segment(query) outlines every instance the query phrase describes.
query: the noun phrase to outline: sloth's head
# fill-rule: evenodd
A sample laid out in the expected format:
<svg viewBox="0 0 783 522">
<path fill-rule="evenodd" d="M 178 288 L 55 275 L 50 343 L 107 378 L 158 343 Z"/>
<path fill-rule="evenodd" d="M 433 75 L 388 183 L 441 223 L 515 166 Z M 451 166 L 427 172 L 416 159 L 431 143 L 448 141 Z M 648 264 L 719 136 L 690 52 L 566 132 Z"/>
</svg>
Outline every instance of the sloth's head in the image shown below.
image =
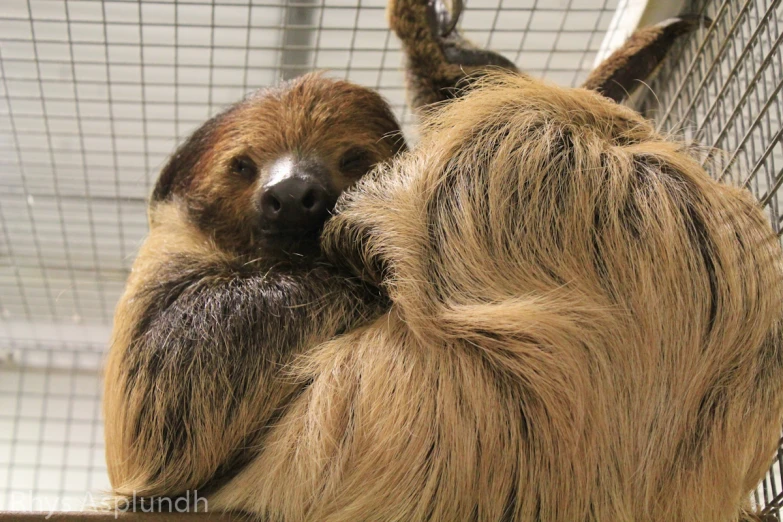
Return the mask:
<svg viewBox="0 0 783 522">
<path fill-rule="evenodd" d="M 205 123 L 180 146 L 161 173 L 152 196 L 152 207 L 167 201 L 183 205 L 190 220 L 223 248 L 240 253 L 277 255 L 282 254 L 308 255 L 318 251 L 320 232 L 340 194 L 356 182 L 376 164 L 389 159 L 405 147 L 398 123 L 384 100 L 376 92 L 347 82 L 326 79 L 318 75 L 306 75 L 278 88 L 259 91 Z"/>
</svg>

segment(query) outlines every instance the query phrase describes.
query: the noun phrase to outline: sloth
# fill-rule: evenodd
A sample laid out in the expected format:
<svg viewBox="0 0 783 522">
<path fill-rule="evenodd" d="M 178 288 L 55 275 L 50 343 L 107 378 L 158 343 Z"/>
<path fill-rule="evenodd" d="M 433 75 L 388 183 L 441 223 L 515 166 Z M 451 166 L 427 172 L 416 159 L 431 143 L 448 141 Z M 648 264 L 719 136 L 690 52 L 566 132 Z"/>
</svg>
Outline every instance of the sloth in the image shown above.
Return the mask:
<svg viewBox="0 0 783 522">
<path fill-rule="evenodd" d="M 150 233 L 139 253 L 117 311 L 106 371 L 105 420 L 107 463 L 114 492 L 120 496 L 162 496 L 215 485 L 253 458 L 253 449 L 279 413 L 279 406 L 287 404 L 300 391 L 279 372 L 295 355 L 379 313 L 384 301 L 380 293 L 323 261 L 317 238 L 339 195 L 378 162 L 390 159 L 405 147 L 398 124 L 385 101 L 373 90 L 311 74 L 275 89 L 261 90 L 205 123 L 174 154 L 159 176 L 149 203 Z"/>
<path fill-rule="evenodd" d="M 635 112 L 587 90 L 557 87 L 519 75 L 485 75 L 468 93 L 436 110 L 425 122 L 419 147 L 374 170 L 342 197 L 323 234 L 325 256 L 385 290 L 392 304 L 386 314 L 308 351 L 290 371 L 304 387 L 270 429 L 256 458 L 212 496 L 210 507 L 245 511 L 265 520 L 602 521 L 662 521 L 734 522 L 753 519 L 746 511 L 750 492 L 763 476 L 776 447 L 783 410 L 783 353 L 781 335 L 783 283 L 780 244 L 750 193 L 712 180 L 684 144 L 665 138 Z"/>
<path fill-rule="evenodd" d="M 689 520 L 738 520 L 744 497 L 767 462 L 771 420 L 781 412 L 773 389 L 780 356 L 775 334 L 778 309 L 771 297 L 751 292 L 757 282 L 777 289 L 777 250 L 747 196 L 709 181 L 678 145 L 664 141 L 636 114 L 584 89 L 560 89 L 532 80 L 493 53 L 477 50 L 460 38 L 434 2 L 420 15 L 421 2 L 396 2 L 389 16 L 406 49 L 409 93 L 416 110 L 451 99 L 424 123 L 425 139 L 417 152 L 408 154 L 387 103 L 368 89 L 311 75 L 250 97 L 203 125 L 176 152 L 161 173 L 149 204 L 150 234 L 140 252 L 117 312 L 106 374 L 105 404 L 107 459 L 113 491 L 119 497 L 175 497 L 197 488 L 213 510 L 236 510 L 273 520 L 657 520 L 687 512 Z M 588 78 L 587 87 L 618 100 L 692 21 L 682 20 L 639 33 Z M 737 431 L 737 411 L 757 404 L 760 393 L 770 400 L 748 419 L 749 440 L 742 448 L 726 446 Z M 409 46 L 402 19 L 418 24 L 420 49 Z M 487 65 L 510 69 L 513 76 L 483 81 Z M 732 395 L 741 377 L 758 377 L 739 400 Z M 429 46 L 433 56 L 429 73 L 418 61 Z M 673 409 L 656 414 L 654 396 Z M 698 283 L 707 285 L 688 299 L 685 294 Z M 709 354 L 699 361 L 693 343 Z"/>
</svg>

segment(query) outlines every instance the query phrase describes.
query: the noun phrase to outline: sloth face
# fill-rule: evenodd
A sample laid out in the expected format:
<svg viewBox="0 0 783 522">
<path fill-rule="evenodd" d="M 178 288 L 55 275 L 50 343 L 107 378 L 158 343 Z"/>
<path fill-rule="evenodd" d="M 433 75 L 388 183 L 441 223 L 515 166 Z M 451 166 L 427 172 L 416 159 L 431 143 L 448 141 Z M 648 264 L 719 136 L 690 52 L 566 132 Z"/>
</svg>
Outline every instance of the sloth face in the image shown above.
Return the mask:
<svg viewBox="0 0 783 522">
<path fill-rule="evenodd" d="M 183 202 L 193 222 L 227 250 L 252 255 L 277 256 L 281 255 L 310 256 L 319 252 L 319 238 L 322 227 L 331 214 L 338 197 L 378 163 L 389 159 L 405 147 L 398 124 L 384 100 L 371 90 L 341 81 L 328 80 L 317 75 L 307 75 L 277 89 L 260 91 L 207 122 L 183 144 L 162 173 L 153 195 L 153 203 L 168 199 Z"/>
</svg>

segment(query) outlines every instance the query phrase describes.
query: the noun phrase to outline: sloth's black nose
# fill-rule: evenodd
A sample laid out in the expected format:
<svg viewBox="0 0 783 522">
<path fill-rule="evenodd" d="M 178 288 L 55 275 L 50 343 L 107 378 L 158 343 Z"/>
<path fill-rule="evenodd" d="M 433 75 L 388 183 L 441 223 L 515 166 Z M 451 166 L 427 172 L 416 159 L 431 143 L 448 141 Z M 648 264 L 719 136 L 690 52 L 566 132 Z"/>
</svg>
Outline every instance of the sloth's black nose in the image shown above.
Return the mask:
<svg viewBox="0 0 783 522">
<path fill-rule="evenodd" d="M 285 230 L 294 229 L 310 231 L 319 229 L 329 216 L 329 202 L 330 198 L 326 189 L 318 183 L 295 177 L 290 177 L 264 188 L 261 197 L 261 209 L 267 225 L 271 229 Z"/>
</svg>

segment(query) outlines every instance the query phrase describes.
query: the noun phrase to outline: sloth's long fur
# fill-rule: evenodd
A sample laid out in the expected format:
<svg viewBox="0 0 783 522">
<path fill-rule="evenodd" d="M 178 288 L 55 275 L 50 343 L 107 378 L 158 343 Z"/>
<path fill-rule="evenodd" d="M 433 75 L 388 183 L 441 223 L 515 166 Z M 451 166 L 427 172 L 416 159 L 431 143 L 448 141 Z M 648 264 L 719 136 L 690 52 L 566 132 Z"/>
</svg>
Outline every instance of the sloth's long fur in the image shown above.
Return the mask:
<svg viewBox="0 0 783 522">
<path fill-rule="evenodd" d="M 289 369 L 304 387 L 264 435 L 255 460 L 211 498 L 210 507 L 243 510 L 274 520 L 525 521 L 533 522 L 634 521 L 737 522 L 776 447 L 783 409 L 783 356 L 780 333 L 782 283 L 780 244 L 748 192 L 712 181 L 682 145 L 664 138 L 635 113 L 586 90 L 560 88 L 518 76 L 491 77 L 463 98 L 444 107 L 429 121 L 419 148 L 361 181 L 342 201 L 324 236 L 331 259 L 385 288 L 393 303 L 387 315 L 309 351 Z"/>
</svg>

